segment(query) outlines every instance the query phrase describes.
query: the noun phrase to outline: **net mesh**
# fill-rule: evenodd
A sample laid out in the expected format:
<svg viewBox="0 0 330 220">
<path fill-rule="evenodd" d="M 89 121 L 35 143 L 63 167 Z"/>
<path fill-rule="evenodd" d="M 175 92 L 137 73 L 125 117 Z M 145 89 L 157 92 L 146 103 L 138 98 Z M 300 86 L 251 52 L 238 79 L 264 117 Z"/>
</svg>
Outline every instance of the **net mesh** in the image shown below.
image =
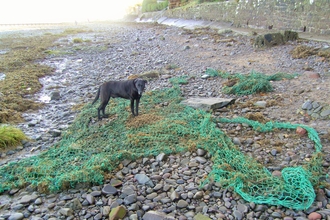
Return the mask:
<svg viewBox="0 0 330 220">
<path fill-rule="evenodd" d="M 13 162 L 0 167 L 0 192 L 16 187 L 21 187 L 31 183 L 37 186 L 40 191 L 55 191 L 73 187 L 80 183 L 102 184 L 107 175 L 116 168 L 123 159 L 136 159 L 142 157 L 155 156 L 163 152 L 169 154 L 201 148 L 211 153 L 214 165 L 211 172 L 206 179 L 200 181 L 202 185 L 212 180 L 219 182 L 223 187 L 231 187 L 246 200 L 251 202 L 285 206 L 299 210 L 308 208 L 315 199 L 314 187 L 318 187 L 320 178 L 323 174 L 321 170 L 322 156 L 320 151 L 322 147 L 317 132 L 313 129 L 303 125 L 296 125 L 285 123 L 269 122 L 265 124 L 244 118 L 227 119 L 223 118 L 214 119 L 210 113 L 181 105 L 182 98 L 179 85 L 182 78 L 173 81 L 173 87 L 161 90 L 146 92 L 141 99 L 139 117 L 132 117 L 129 110 L 129 101 L 121 99 L 112 99 L 109 104 L 107 110 L 110 115 L 109 119 L 96 122 L 97 114 L 96 106 L 87 104 L 70 127 L 63 135 L 59 143 L 39 155 Z M 310 138 L 315 142 L 315 152 L 312 159 L 306 166 L 288 167 L 282 170 L 282 177 L 274 177 L 270 172 L 254 159 L 243 154 L 220 129 L 216 128 L 216 123 L 246 123 L 261 132 L 267 132 L 275 129 L 293 129 L 300 126 L 306 129 Z"/>
<path fill-rule="evenodd" d="M 225 85 L 222 91 L 227 94 L 243 95 L 247 95 L 264 92 L 269 92 L 273 91 L 273 88 L 269 81 L 277 81 L 285 79 L 290 79 L 294 78 L 297 74 L 278 73 L 271 75 L 267 75 L 253 71 L 249 74 L 232 74 L 219 71 L 210 68 L 206 70 L 206 74 L 213 77 L 218 76 L 224 78 L 230 79 L 234 83 L 229 86 Z"/>
</svg>

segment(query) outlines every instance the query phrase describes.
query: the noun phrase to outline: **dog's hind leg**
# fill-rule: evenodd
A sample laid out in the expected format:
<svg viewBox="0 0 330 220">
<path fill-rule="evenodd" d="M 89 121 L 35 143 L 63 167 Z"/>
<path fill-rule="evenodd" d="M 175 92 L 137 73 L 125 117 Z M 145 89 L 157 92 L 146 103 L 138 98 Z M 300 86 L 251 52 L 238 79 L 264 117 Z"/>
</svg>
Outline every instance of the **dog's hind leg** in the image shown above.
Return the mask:
<svg viewBox="0 0 330 220">
<path fill-rule="evenodd" d="M 107 118 L 109 116 L 105 114 L 105 110 L 108 103 L 110 99 L 110 98 L 109 96 L 106 100 L 102 100 L 101 98 L 101 103 L 98 109 L 99 117 L 100 121 L 101 120 L 100 113 L 101 110 L 102 112 L 103 118 Z"/>
<path fill-rule="evenodd" d="M 135 116 L 134 107 L 134 100 L 132 97 L 130 100 L 130 104 L 132 115 Z"/>
</svg>

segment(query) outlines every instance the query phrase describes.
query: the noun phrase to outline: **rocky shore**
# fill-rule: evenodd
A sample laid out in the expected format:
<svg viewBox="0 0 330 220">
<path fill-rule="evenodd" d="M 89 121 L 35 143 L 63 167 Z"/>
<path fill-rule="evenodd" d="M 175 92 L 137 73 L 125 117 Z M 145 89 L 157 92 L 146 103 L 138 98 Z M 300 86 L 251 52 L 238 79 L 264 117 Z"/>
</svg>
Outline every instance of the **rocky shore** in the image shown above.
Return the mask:
<svg viewBox="0 0 330 220">
<path fill-rule="evenodd" d="M 277 47 L 257 49 L 250 43 L 254 36 L 238 34 L 230 29 L 220 30 L 201 28 L 195 30 L 152 24 L 124 23 L 91 23 L 75 27 L 90 31 L 61 39 L 49 50 L 62 51 L 61 55 L 50 55 L 47 59 L 39 62 L 55 68 L 55 73 L 40 80 L 44 86 L 41 92 L 34 96 L 28 97 L 45 103 L 45 107 L 36 112 L 27 112 L 23 115 L 27 121 L 18 126 L 35 141 L 25 143 L 17 149 L 2 154 L 0 160 L 1 165 L 40 153 L 59 141 L 62 133 L 73 121 L 79 112 L 79 106 L 92 102 L 98 87 L 102 82 L 114 79 L 119 80 L 127 79 L 130 75 L 153 72 L 156 77 L 149 79 L 147 90 L 155 90 L 172 86 L 169 79 L 179 76 L 188 76 L 188 83 L 180 86 L 184 97 L 211 97 L 236 98 L 235 105 L 212 112 L 215 118 L 257 115 L 263 119 L 308 125 L 316 130 L 320 136 L 323 147 L 324 160 L 322 165 L 329 176 L 330 152 L 330 120 L 324 112 L 329 105 L 328 98 L 330 87 L 330 67 L 329 60 L 315 55 L 299 59 L 293 59 L 290 53 L 297 45 L 304 45 L 320 48 L 329 48 L 328 43 L 302 40 Z M 30 185 L 23 189 L 13 189 L 0 195 L 0 219 L 109 219 L 212 219 L 298 219 L 330 219 L 330 188 L 317 189 L 315 202 L 306 210 L 301 211 L 279 206 L 260 204 L 245 201 L 231 189 L 224 189 L 215 181 L 200 187 L 199 183 L 210 173 L 213 164 L 211 155 L 201 149 L 178 155 L 167 155 L 163 154 L 150 158 L 141 158 L 136 161 L 125 160 L 109 177 L 104 184 L 99 186 L 81 185 L 69 190 L 51 194 L 38 193 L 37 187 Z M 283 130 L 266 133 L 255 132 L 252 128 L 243 124 L 226 124 L 218 123 L 218 127 L 226 133 L 243 152 L 253 157 L 268 168 L 275 175 L 279 175 L 283 167 L 301 165 L 310 159 L 314 151 L 314 144 L 306 135 Z M 223 94 L 222 89 L 227 80 L 219 77 L 206 77 L 205 72 L 208 67 L 232 73 L 246 74 L 255 71 L 270 75 L 278 72 L 299 74 L 293 79 L 272 82 L 274 92 L 239 97 Z M 51 29 L 31 30 L 32 35 L 60 30 Z M 76 38 L 82 39 L 81 43 L 73 43 Z M 330 179 L 325 176 L 324 181 L 330 184 Z M 323 116 L 317 117 L 313 116 L 313 112 Z M 315 111 L 321 105 L 324 110 Z"/>
</svg>

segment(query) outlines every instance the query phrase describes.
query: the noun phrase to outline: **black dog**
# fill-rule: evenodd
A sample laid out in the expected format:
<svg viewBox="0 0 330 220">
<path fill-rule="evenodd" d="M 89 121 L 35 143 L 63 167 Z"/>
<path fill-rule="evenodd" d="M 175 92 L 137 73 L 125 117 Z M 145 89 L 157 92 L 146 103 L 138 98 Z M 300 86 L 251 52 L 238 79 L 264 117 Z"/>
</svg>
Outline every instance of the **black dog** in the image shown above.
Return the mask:
<svg viewBox="0 0 330 220">
<path fill-rule="evenodd" d="M 130 99 L 131 103 L 131 111 L 134 116 L 138 116 L 138 108 L 140 99 L 145 88 L 145 83 L 146 85 L 147 81 L 139 78 L 130 80 L 122 81 L 111 81 L 103 83 L 99 88 L 97 92 L 97 94 L 92 104 L 93 105 L 99 98 L 100 96 L 101 103 L 99 107 L 98 108 L 98 119 L 101 120 L 100 112 L 102 109 L 103 117 L 105 117 L 105 109 L 111 97 L 114 98 L 120 97 L 121 98 Z M 136 113 L 135 115 L 134 108 L 134 100 L 136 100 Z"/>
</svg>

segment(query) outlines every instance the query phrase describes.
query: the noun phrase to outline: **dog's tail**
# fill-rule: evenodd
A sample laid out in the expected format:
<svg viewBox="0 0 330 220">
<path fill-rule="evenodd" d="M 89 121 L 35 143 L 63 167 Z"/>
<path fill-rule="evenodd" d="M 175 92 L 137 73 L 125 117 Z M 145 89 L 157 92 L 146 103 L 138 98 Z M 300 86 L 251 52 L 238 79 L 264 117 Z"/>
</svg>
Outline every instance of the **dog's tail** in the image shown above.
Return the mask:
<svg viewBox="0 0 330 220">
<path fill-rule="evenodd" d="M 102 87 L 99 87 L 95 98 L 93 102 L 92 101 L 92 106 L 99 98 L 100 92 L 100 88 Z"/>
</svg>

